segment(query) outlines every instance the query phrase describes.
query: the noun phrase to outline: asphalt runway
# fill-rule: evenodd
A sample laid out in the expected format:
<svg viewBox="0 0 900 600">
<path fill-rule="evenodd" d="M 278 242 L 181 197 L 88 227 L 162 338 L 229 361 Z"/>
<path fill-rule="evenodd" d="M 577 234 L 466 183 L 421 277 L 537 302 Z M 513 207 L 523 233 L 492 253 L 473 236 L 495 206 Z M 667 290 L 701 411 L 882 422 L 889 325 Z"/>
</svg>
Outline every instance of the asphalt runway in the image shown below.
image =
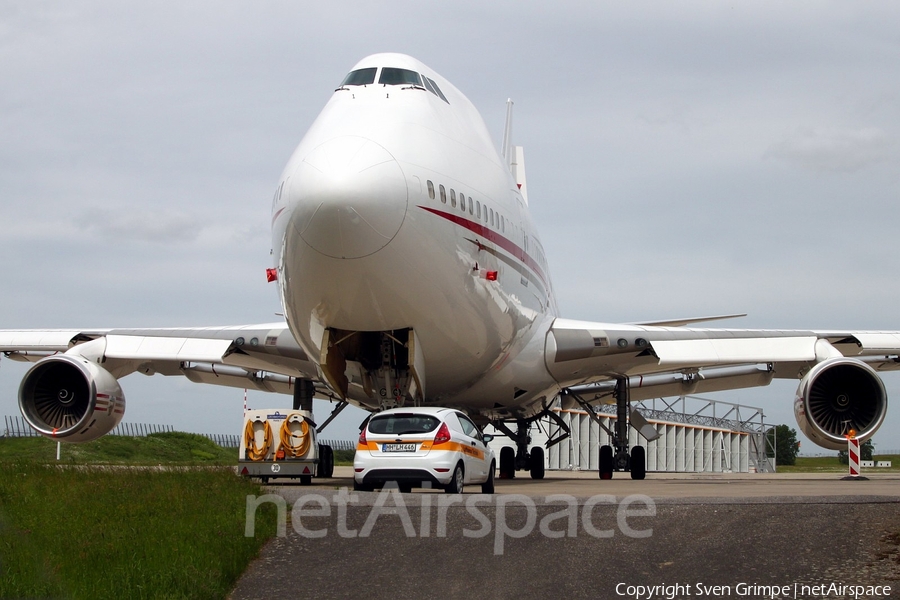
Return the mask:
<svg viewBox="0 0 900 600">
<path fill-rule="evenodd" d="M 274 537 L 241 579 L 231 597 L 236 599 L 281 597 L 340 598 L 356 595 L 368 598 L 475 597 L 498 598 L 900 598 L 900 474 L 874 473 L 865 481 L 843 481 L 840 474 L 650 474 L 641 482 L 619 474 L 611 481 L 602 481 L 592 472 L 549 472 L 541 482 L 524 477 L 497 483 L 496 495 L 481 495 L 479 485 L 456 497 L 436 491 L 354 493 L 349 467 L 337 468 L 334 479 L 314 481 L 312 486 L 286 485 L 268 486 L 265 491 L 285 506 L 284 536 Z"/>
</svg>

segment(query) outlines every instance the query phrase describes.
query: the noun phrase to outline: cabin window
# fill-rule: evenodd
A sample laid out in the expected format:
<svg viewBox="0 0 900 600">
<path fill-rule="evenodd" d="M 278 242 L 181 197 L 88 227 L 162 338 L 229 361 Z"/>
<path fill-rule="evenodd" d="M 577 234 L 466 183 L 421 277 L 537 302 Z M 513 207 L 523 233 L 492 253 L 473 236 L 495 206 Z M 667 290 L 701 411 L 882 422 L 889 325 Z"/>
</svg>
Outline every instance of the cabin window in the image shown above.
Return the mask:
<svg viewBox="0 0 900 600">
<path fill-rule="evenodd" d="M 432 181 L 428 179 L 427 184 L 428 194 L 430 198 L 431 199 L 435 199 L 435 194 L 434 185 Z"/>
<path fill-rule="evenodd" d="M 480 201 L 476 201 L 476 218 L 480 219 L 481 217 L 481 206 Z"/>
<path fill-rule="evenodd" d="M 470 196 L 468 199 L 468 209 L 470 214 L 474 216 L 474 202 L 473 200 Z"/>
<path fill-rule="evenodd" d="M 455 190 L 451 188 L 450 191 L 450 201 L 451 207 L 455 208 L 457 205 L 456 195 Z"/>
<path fill-rule="evenodd" d="M 374 83 L 377 68 L 367 68 L 355 70 L 350 72 L 341 83 L 341 86 L 358 85 L 366 85 Z"/>
<path fill-rule="evenodd" d="M 421 78 L 418 73 L 406 69 L 386 67 L 382 69 L 379 81 L 380 84 L 389 85 L 402 85 L 406 84 L 422 86 Z"/>
<path fill-rule="evenodd" d="M 491 226 L 493 227 L 495 225 L 494 214 L 493 210 L 491 208 L 490 210 L 489 221 Z"/>
<path fill-rule="evenodd" d="M 447 200 L 445 189 L 446 188 L 442 185 L 439 186 L 440 199 L 443 204 L 446 204 Z"/>
</svg>

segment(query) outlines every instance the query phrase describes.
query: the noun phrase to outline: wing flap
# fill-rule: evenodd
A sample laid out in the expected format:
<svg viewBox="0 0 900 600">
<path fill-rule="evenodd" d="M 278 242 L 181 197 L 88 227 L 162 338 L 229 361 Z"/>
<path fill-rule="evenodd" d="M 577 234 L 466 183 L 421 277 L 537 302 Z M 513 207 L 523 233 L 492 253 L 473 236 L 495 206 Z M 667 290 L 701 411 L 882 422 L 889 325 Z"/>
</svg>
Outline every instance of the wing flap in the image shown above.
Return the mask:
<svg viewBox="0 0 900 600">
<path fill-rule="evenodd" d="M 650 342 L 654 352 L 659 359 L 659 366 L 688 365 L 707 366 L 718 365 L 791 361 L 811 361 L 816 359 L 815 345 L 817 340 L 816 336 L 798 336 L 800 337 L 746 338 L 726 338 L 671 340 L 658 340 Z"/>
<path fill-rule="evenodd" d="M 105 356 L 112 359 L 131 360 L 201 362 L 214 363 L 221 363 L 232 343 L 232 340 L 224 340 L 196 338 L 108 335 Z"/>
<path fill-rule="evenodd" d="M 900 352 L 900 334 L 889 332 L 860 332 L 852 334 L 854 338 L 859 341 L 863 348 L 860 354 L 891 354 Z"/>
<path fill-rule="evenodd" d="M 20 331 L 0 331 L 0 351 L 8 352 L 23 351 L 56 351 L 63 352 L 68 350 L 73 339 L 80 335 L 80 331 L 72 330 L 24 330 Z"/>
</svg>

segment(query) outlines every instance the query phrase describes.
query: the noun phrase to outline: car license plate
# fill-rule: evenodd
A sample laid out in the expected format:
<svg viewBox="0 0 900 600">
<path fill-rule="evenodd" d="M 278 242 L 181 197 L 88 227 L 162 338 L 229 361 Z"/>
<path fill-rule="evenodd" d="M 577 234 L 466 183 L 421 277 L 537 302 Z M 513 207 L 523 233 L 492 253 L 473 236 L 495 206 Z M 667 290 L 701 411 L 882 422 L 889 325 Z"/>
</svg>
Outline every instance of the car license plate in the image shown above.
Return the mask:
<svg viewBox="0 0 900 600">
<path fill-rule="evenodd" d="M 413 443 L 386 443 L 381 446 L 382 452 L 415 452 L 417 449 L 417 444 Z"/>
</svg>

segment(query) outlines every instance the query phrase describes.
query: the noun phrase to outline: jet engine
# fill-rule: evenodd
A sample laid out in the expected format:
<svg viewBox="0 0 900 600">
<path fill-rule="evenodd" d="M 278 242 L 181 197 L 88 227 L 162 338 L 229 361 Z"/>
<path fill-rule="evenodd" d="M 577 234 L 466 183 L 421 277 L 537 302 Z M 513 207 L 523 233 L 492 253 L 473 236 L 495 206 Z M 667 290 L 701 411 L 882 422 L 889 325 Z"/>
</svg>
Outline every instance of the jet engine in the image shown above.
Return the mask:
<svg viewBox="0 0 900 600">
<path fill-rule="evenodd" d="M 47 357 L 36 363 L 25 375 L 19 389 L 19 407 L 26 421 L 43 436 L 64 442 L 84 442 L 96 439 L 110 432 L 123 418 L 125 407 L 125 398 L 116 378 L 100 366 L 78 354 L 61 354 Z"/>
<path fill-rule="evenodd" d="M 822 447 L 835 450 L 847 450 L 846 435 L 850 429 L 855 430 L 857 437 L 863 441 L 871 437 L 881 425 L 887 412 L 887 395 L 880 377 L 869 365 L 853 358 L 832 358 L 816 364 L 801 380 L 797 390 L 794 406 L 795 415 L 800 429 L 811 440 Z"/>
</svg>

